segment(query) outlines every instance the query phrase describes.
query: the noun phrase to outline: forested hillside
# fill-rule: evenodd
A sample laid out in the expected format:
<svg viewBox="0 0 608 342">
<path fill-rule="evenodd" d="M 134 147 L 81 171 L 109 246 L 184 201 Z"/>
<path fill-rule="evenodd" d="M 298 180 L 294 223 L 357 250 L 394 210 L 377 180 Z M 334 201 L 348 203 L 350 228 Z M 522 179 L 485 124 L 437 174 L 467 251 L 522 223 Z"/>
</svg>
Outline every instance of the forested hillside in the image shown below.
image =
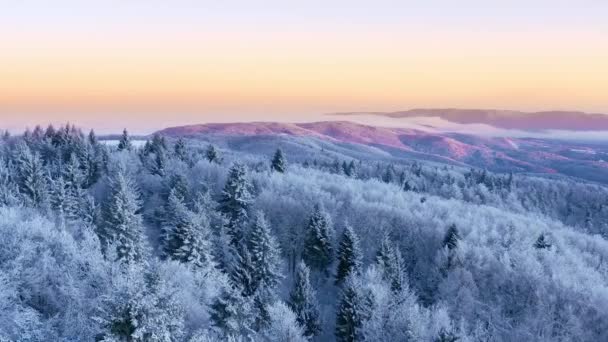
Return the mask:
<svg viewBox="0 0 608 342">
<path fill-rule="evenodd" d="M 0 142 L 0 341 L 433 341 L 608 341 L 608 187 L 562 177 L 540 177 L 523 174 L 503 174 L 445 164 L 397 158 L 370 158 L 365 146 L 321 145 L 313 138 L 275 138 L 263 141 L 208 136 L 201 140 L 155 135 L 140 148 L 125 131 L 116 146 L 100 142 L 93 132 L 85 134 L 73 126 L 38 128 L 21 136 L 4 135 Z"/>
</svg>

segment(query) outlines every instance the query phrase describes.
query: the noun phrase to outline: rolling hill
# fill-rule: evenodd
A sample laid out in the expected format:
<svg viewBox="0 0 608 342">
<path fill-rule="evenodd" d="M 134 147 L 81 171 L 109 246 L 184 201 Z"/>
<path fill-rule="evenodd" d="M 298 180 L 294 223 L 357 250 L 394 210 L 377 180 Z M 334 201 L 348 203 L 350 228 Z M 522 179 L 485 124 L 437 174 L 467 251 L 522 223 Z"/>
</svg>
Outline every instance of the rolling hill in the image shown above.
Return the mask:
<svg viewBox="0 0 608 342">
<path fill-rule="evenodd" d="M 249 144 L 267 139 L 306 137 L 351 147 L 363 145 L 374 148 L 382 153 L 377 155 L 384 157 L 386 153 L 395 158 L 408 158 L 437 161 L 464 166 L 473 166 L 499 172 L 526 172 L 560 174 L 600 182 L 608 182 L 608 146 L 543 139 L 482 137 L 473 135 L 450 133 L 433 133 L 412 129 L 378 127 L 343 121 L 328 121 L 309 123 L 282 123 L 266 122 L 205 124 L 167 128 L 157 133 L 173 137 L 203 137 L 207 135 L 221 135 L 230 139 L 246 137 Z M 374 149 L 367 152 L 374 155 Z"/>
</svg>

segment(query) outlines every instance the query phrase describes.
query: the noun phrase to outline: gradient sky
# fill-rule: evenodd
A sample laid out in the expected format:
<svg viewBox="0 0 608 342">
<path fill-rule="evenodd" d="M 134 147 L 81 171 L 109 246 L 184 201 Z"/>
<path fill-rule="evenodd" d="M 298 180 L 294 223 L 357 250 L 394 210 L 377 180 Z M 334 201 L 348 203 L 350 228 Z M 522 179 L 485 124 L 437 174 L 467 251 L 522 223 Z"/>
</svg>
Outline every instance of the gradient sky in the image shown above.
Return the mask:
<svg viewBox="0 0 608 342">
<path fill-rule="evenodd" d="M 116 131 L 125 125 L 138 133 L 177 124 L 254 120 L 302 121 L 319 119 L 322 113 L 337 111 L 383 111 L 408 109 L 414 107 L 463 107 L 538 110 L 560 109 L 608 112 L 608 1 L 511 0 L 343 1 L 273 1 L 98 0 L 78 1 L 56 0 L 0 0 L 0 127 L 16 130 L 39 123 L 68 121 L 104 132 Z"/>
</svg>

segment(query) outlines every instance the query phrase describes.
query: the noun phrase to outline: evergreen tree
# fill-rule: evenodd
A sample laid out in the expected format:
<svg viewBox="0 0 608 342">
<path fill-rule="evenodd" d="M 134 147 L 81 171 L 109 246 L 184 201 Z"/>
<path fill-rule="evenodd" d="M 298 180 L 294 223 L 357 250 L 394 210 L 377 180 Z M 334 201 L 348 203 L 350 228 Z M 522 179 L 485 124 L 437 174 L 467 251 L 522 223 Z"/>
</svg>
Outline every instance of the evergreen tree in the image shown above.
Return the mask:
<svg viewBox="0 0 608 342">
<path fill-rule="evenodd" d="M 327 269 L 331 264 L 333 260 L 333 228 L 327 214 L 323 210 L 320 205 L 315 205 L 313 212 L 308 223 L 303 254 L 303 258 L 308 266 L 316 270 L 327 272 Z"/>
<path fill-rule="evenodd" d="M 184 139 L 180 138 L 176 141 L 176 142 L 174 146 L 174 152 L 176 157 L 180 160 L 184 162 L 188 162 L 188 157 L 186 145 Z"/>
<path fill-rule="evenodd" d="M 74 153 L 72 154 L 67 164 L 66 163 L 62 172 L 62 177 L 64 181 L 65 191 L 65 214 L 67 219 L 71 221 L 77 221 L 81 215 L 81 210 L 82 200 L 86 198 L 86 194 L 82 186 L 84 182 L 84 176 L 80 168 L 80 164 Z"/>
<path fill-rule="evenodd" d="M 251 253 L 251 258 L 253 265 L 253 279 L 258 289 L 263 289 L 266 291 L 272 291 L 276 286 L 282 277 L 280 268 L 281 268 L 280 250 L 278 244 L 272 234 L 268 224 L 262 212 L 258 212 L 250 234 L 249 243 L 249 249 Z"/>
<path fill-rule="evenodd" d="M 154 158 L 151 162 L 150 167 L 150 171 L 153 175 L 164 176 L 165 174 L 166 167 L 167 163 L 167 158 L 166 153 L 164 149 L 158 149 L 154 154 Z"/>
<path fill-rule="evenodd" d="M 457 249 L 460 240 L 460 236 L 457 228 L 455 224 L 452 224 L 448 229 L 445 235 L 443 242 L 443 247 L 447 249 L 447 262 L 445 271 L 450 269 L 456 264 L 454 263 L 458 261 L 457 256 Z"/>
<path fill-rule="evenodd" d="M 166 139 L 161 135 L 157 133 L 155 133 L 152 138 L 151 144 L 150 145 L 152 154 L 153 153 L 157 153 L 161 151 L 167 151 L 168 147 L 167 146 Z"/>
<path fill-rule="evenodd" d="M 175 298 L 175 289 L 170 287 L 155 271 L 151 272 L 137 268 L 126 272 L 147 272 L 142 275 L 134 274 L 128 274 L 129 279 L 126 284 L 118 282 L 118 287 L 113 296 L 105 299 L 102 304 L 101 314 L 93 319 L 101 324 L 105 331 L 98 338 L 102 341 L 123 341 L 136 342 L 159 341 L 181 341 L 184 336 L 184 313 L 180 303 Z"/>
<path fill-rule="evenodd" d="M 231 238 L 232 245 L 236 246 L 241 243 L 244 236 L 243 229 L 248 219 L 248 210 L 252 201 L 252 196 L 249 190 L 250 186 L 248 182 L 245 167 L 241 164 L 236 163 L 232 167 L 229 172 L 228 178 L 221 196 L 218 209 L 228 220 L 227 231 Z"/>
<path fill-rule="evenodd" d="M 347 172 L 345 172 L 346 175 L 350 177 L 355 178 L 357 177 L 357 168 L 354 162 L 354 160 L 351 160 L 347 167 Z"/>
<path fill-rule="evenodd" d="M 5 206 L 13 206 L 19 204 L 19 190 L 17 185 L 14 181 L 12 175 L 11 168 L 9 163 L 0 158 L 0 207 Z"/>
<path fill-rule="evenodd" d="M 98 139 L 94 131 L 94 130 L 91 129 L 88 136 L 88 143 L 93 147 L 97 147 L 97 146 L 99 143 Z"/>
<path fill-rule="evenodd" d="M 302 260 L 298 265 L 294 280 L 294 286 L 290 294 L 289 305 L 296 315 L 298 324 L 304 329 L 305 337 L 312 338 L 320 333 L 321 329 L 321 324 L 319 314 L 319 310 L 316 298 L 316 294 L 310 282 L 310 270 Z"/>
<path fill-rule="evenodd" d="M 434 342 L 456 342 L 461 339 L 454 333 L 449 331 L 448 331 L 444 328 L 442 328 L 439 332 L 438 336 L 434 339 Z"/>
<path fill-rule="evenodd" d="M 213 302 L 210 307 L 210 317 L 213 325 L 228 337 L 245 336 L 249 335 L 252 331 L 251 327 L 253 323 L 251 315 L 251 303 L 247 300 L 236 290 L 228 286 L 224 288 L 221 293 Z"/>
<path fill-rule="evenodd" d="M 209 230 L 209 222 L 205 216 L 196 214 L 187 209 L 181 198 L 177 194 L 175 190 L 172 190 L 168 203 L 168 207 L 172 215 L 172 220 L 164 228 L 163 254 L 168 258 L 189 264 L 195 267 L 200 268 L 210 265 L 211 261 L 211 257 L 209 253 L 210 245 L 208 238 Z"/>
<path fill-rule="evenodd" d="M 109 181 L 110 192 L 106 201 L 104 233 L 101 239 L 112 245 L 116 250 L 117 258 L 123 262 L 130 263 L 142 260 L 145 252 L 145 240 L 144 229 L 140 212 L 140 202 L 137 191 L 133 182 L 126 174 L 124 170 L 118 170 Z"/>
<path fill-rule="evenodd" d="M 130 152 L 133 148 L 133 146 L 130 137 L 126 128 L 125 128 L 117 146 L 119 152 L 120 151 L 126 150 Z"/>
<path fill-rule="evenodd" d="M 277 149 L 272 160 L 271 167 L 272 170 L 278 172 L 283 173 L 285 172 L 287 167 L 287 163 L 285 158 L 281 149 Z"/>
<path fill-rule="evenodd" d="M 381 245 L 376 254 L 376 262 L 382 273 L 383 277 L 390 285 L 392 291 L 399 292 L 404 288 L 404 278 L 405 272 L 403 268 L 403 259 L 399 250 L 391 244 L 388 234 L 382 240 Z"/>
<path fill-rule="evenodd" d="M 342 342 L 349 342 L 362 341 L 363 339 L 361 328 L 369 313 L 370 309 L 366 299 L 361 292 L 361 287 L 359 283 L 355 278 L 352 277 L 346 280 L 337 308 L 336 329 L 335 333 L 337 341 Z"/>
<path fill-rule="evenodd" d="M 18 151 L 17 162 L 18 185 L 20 193 L 25 197 L 26 203 L 39 208 L 47 200 L 48 188 L 48 176 L 42 161 L 39 155 L 31 151 L 26 145 L 22 145 Z"/>
<path fill-rule="evenodd" d="M 392 165 L 388 165 L 390 166 L 387 166 L 385 171 L 383 175 L 382 176 L 382 181 L 386 183 L 392 183 L 394 179 L 394 171 Z"/>
<path fill-rule="evenodd" d="M 187 207 L 191 203 L 192 197 L 190 189 L 191 189 L 188 179 L 182 173 L 177 173 L 170 176 L 168 181 L 166 187 L 169 191 L 164 191 L 163 195 L 164 199 L 168 201 L 171 192 L 174 192 L 177 197 L 185 203 Z"/>
<path fill-rule="evenodd" d="M 210 144 L 207 148 L 205 155 L 208 161 L 214 163 L 219 163 L 219 154 L 216 149 L 215 146 Z"/>
<path fill-rule="evenodd" d="M 449 250 L 453 250 L 457 248 L 460 240 L 460 236 L 457 228 L 455 224 L 452 224 L 448 229 L 445 235 L 443 242 L 443 247 L 447 247 Z"/>
<path fill-rule="evenodd" d="M 268 307 L 268 316 L 269 322 L 263 333 L 263 342 L 306 342 L 307 340 L 303 335 L 302 329 L 296 321 L 296 317 L 292 311 L 281 301 L 277 301 Z"/>
<path fill-rule="evenodd" d="M 347 225 L 344 231 L 338 250 L 338 262 L 336 278 L 336 284 L 340 284 L 351 275 L 356 275 L 360 274 L 362 265 L 362 255 L 359 244 L 359 240 L 352 227 Z"/>
<path fill-rule="evenodd" d="M 56 211 L 56 213 L 61 223 L 63 224 L 66 218 L 66 212 L 70 210 L 68 208 L 67 191 L 67 187 L 65 182 L 63 178 L 59 176 L 59 178 L 51 182 L 51 193 L 50 200 L 51 208 Z"/>
<path fill-rule="evenodd" d="M 84 188 L 89 188 L 95 184 L 101 177 L 105 166 L 104 164 L 103 155 L 104 148 L 100 143 L 95 142 L 88 145 L 85 151 L 80 157 L 80 164 L 82 165 L 81 169 L 83 170 L 84 182 Z M 96 141 L 97 138 L 94 135 L 93 137 L 89 137 L 89 141 Z"/>
<path fill-rule="evenodd" d="M 545 234 L 540 234 L 540 235 L 535 242 L 533 246 L 538 249 L 547 249 L 551 248 L 552 245 L 547 241 Z"/>
<path fill-rule="evenodd" d="M 255 294 L 257 290 L 257 284 L 254 276 L 256 271 L 254 268 L 254 264 L 251 257 L 251 253 L 245 244 L 232 248 L 232 256 L 234 257 L 233 264 L 230 269 L 229 272 L 230 279 L 234 287 L 239 289 L 244 297 L 249 297 Z"/>
</svg>

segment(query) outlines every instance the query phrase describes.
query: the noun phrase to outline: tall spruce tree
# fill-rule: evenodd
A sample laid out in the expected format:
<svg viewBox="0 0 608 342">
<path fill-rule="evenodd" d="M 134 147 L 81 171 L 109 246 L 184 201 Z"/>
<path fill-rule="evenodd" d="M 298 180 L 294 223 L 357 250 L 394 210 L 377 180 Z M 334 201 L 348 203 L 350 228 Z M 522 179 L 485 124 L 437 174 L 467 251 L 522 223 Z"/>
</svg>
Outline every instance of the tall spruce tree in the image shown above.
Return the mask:
<svg viewBox="0 0 608 342">
<path fill-rule="evenodd" d="M 351 275 L 356 275 L 360 274 L 362 265 L 362 254 L 360 249 L 358 236 L 356 235 L 351 226 L 347 225 L 344 230 L 338 250 L 338 263 L 335 284 L 340 284 Z"/>
<path fill-rule="evenodd" d="M 443 242 L 443 247 L 447 247 L 449 250 L 453 250 L 457 248 L 460 240 L 460 235 L 457 228 L 455 224 L 452 224 L 448 229 L 445 235 Z"/>
<path fill-rule="evenodd" d="M 232 248 L 232 255 L 233 259 L 232 261 L 233 265 L 230 265 L 229 276 L 233 286 L 241 291 L 241 294 L 245 297 L 249 297 L 255 294 L 257 290 L 257 284 L 254 276 L 255 272 L 254 266 L 249 248 L 244 244 Z"/>
<path fill-rule="evenodd" d="M 223 288 L 219 296 L 216 297 L 210 307 L 210 316 L 213 326 L 217 328 L 219 332 L 229 339 L 241 336 L 247 336 L 252 334 L 253 317 L 251 317 L 251 302 L 242 296 L 237 289 L 228 286 Z"/>
<path fill-rule="evenodd" d="M 219 202 L 218 210 L 228 219 L 227 232 L 231 239 L 231 245 L 236 246 L 243 242 L 244 234 L 244 227 L 247 223 L 248 219 L 248 211 L 252 200 L 252 196 L 250 192 L 250 185 L 248 181 L 245 166 L 236 162 L 231 168 Z"/>
<path fill-rule="evenodd" d="M 165 257 L 191 265 L 197 268 L 202 268 L 211 264 L 212 259 L 209 253 L 211 247 L 208 239 L 209 231 L 209 223 L 205 215 L 200 214 L 196 214 L 188 209 L 174 188 L 169 197 L 167 206 L 172 218 L 168 220 L 163 228 L 163 253 Z"/>
<path fill-rule="evenodd" d="M 294 280 L 294 286 L 290 294 L 290 298 L 288 303 L 290 307 L 296 315 L 298 324 L 304 329 L 304 335 L 310 339 L 319 334 L 321 330 L 321 326 L 319 310 L 315 291 L 310 282 L 310 270 L 303 261 L 298 264 Z"/>
<path fill-rule="evenodd" d="M 138 192 L 133 182 L 123 169 L 119 169 L 109 181 L 109 195 L 106 201 L 106 205 L 104 213 L 104 233 L 101 239 L 115 248 L 117 259 L 123 262 L 130 263 L 141 261 L 144 257 L 145 251 L 145 237 L 141 214 L 139 213 L 140 209 L 140 202 Z"/>
<path fill-rule="evenodd" d="M 537 249 L 548 249 L 552 246 L 547 239 L 544 233 L 541 233 L 535 242 L 533 246 Z"/>
<path fill-rule="evenodd" d="M 72 222 L 79 221 L 82 217 L 82 212 L 83 202 L 86 198 L 87 194 L 82 187 L 84 181 L 84 177 L 80 168 L 80 164 L 75 154 L 73 153 L 67 163 L 63 164 L 61 170 L 61 175 L 51 182 L 51 205 L 57 212 L 62 221 L 64 220 Z"/>
<path fill-rule="evenodd" d="M 68 206 L 67 193 L 67 189 L 65 181 L 62 177 L 52 180 L 51 182 L 50 201 L 51 207 L 55 212 L 61 224 L 64 224 L 66 219 L 66 212 L 69 211 Z"/>
<path fill-rule="evenodd" d="M 176 141 L 176 142 L 174 146 L 174 152 L 176 157 L 180 160 L 184 162 L 188 162 L 188 155 L 186 145 L 184 139 L 180 138 Z"/>
<path fill-rule="evenodd" d="M 26 203 L 35 207 L 39 207 L 43 205 L 47 199 L 48 195 L 48 184 L 49 178 L 39 154 L 31 151 L 28 146 L 24 144 L 19 147 L 17 158 L 17 183 L 21 194 L 24 198 Z"/>
<path fill-rule="evenodd" d="M 384 280 L 389 283 L 392 291 L 399 292 L 404 288 L 404 279 L 405 273 L 403 267 L 403 259 L 399 250 L 391 243 L 388 235 L 385 235 L 382 240 L 380 247 L 376 254 L 376 262 L 383 276 Z"/>
<path fill-rule="evenodd" d="M 207 148 L 206 153 L 205 151 L 205 156 L 208 161 L 212 163 L 219 163 L 219 154 L 215 146 L 210 144 Z"/>
<path fill-rule="evenodd" d="M 18 187 L 13 178 L 12 173 L 12 167 L 10 163 L 0 158 L 0 206 L 8 206 L 17 205 L 19 202 L 19 191 Z"/>
<path fill-rule="evenodd" d="M 125 150 L 130 151 L 134 148 L 132 144 L 131 139 L 126 128 L 125 128 L 119 141 L 117 148 L 120 152 L 121 151 Z"/>
<path fill-rule="evenodd" d="M 337 312 L 335 333 L 337 341 L 342 342 L 348 342 L 363 341 L 363 336 L 361 330 L 364 322 L 368 317 L 370 309 L 367 298 L 363 295 L 360 283 L 356 278 L 351 277 L 346 280 L 338 303 Z"/>
<path fill-rule="evenodd" d="M 448 270 L 454 267 L 458 260 L 457 250 L 461 238 L 458 230 L 455 224 L 452 224 L 448 229 L 443 240 L 443 247 L 447 249 L 447 264 L 445 265 L 446 269 L 442 271 Z"/>
<path fill-rule="evenodd" d="M 249 248 L 253 265 L 253 278 L 257 289 L 261 289 L 268 292 L 273 292 L 282 277 L 281 270 L 281 259 L 279 246 L 272 234 L 268 223 L 263 213 L 258 211 L 252 227 L 249 239 Z"/>
<path fill-rule="evenodd" d="M 271 168 L 272 170 L 278 172 L 283 173 L 285 172 L 287 167 L 287 163 L 284 155 L 281 149 L 277 149 L 272 160 L 271 164 Z"/>
<path fill-rule="evenodd" d="M 333 228 L 329 219 L 328 214 L 324 211 L 320 205 L 315 205 L 308 224 L 306 234 L 303 253 L 302 257 L 311 268 L 319 271 L 326 272 L 333 260 L 333 252 L 334 254 L 333 243 L 334 235 Z"/>
</svg>

